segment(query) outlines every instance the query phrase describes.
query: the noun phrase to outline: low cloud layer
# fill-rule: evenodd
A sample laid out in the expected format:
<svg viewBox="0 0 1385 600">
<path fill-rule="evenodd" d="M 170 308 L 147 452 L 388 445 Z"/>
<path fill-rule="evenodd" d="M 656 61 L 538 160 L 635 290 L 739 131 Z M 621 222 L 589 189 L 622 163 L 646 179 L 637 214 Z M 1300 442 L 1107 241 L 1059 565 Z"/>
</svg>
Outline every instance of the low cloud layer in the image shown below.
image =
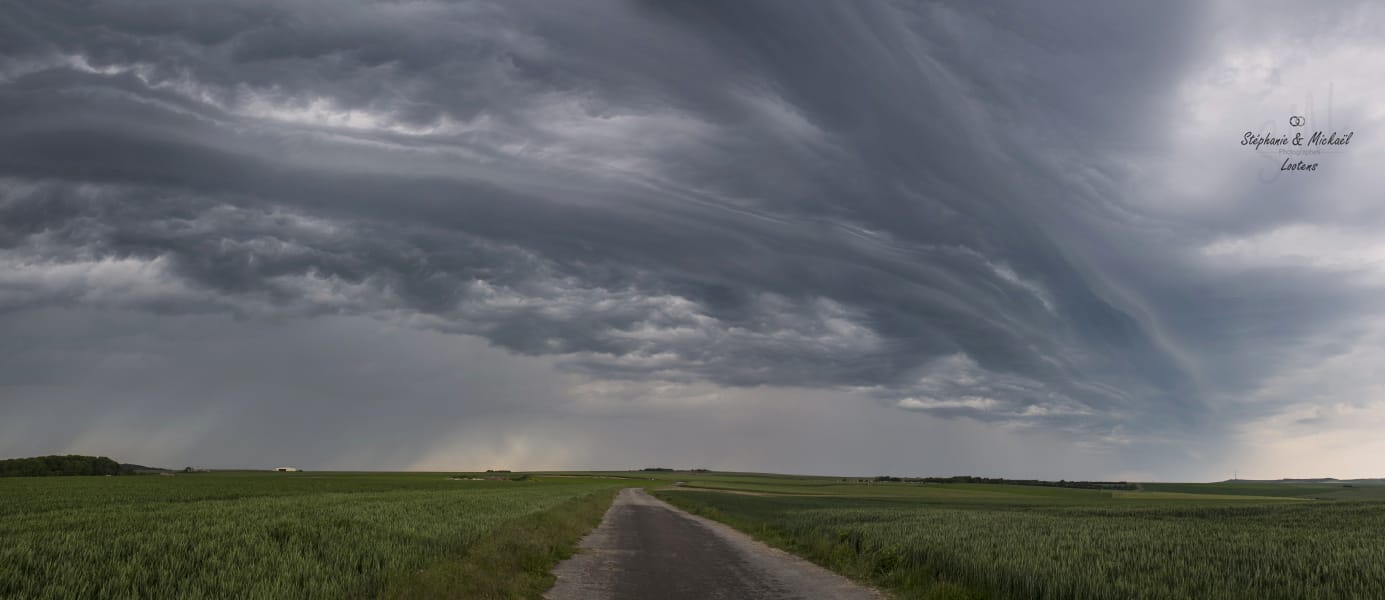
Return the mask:
<svg viewBox="0 0 1385 600">
<path fill-rule="evenodd" d="M 470 465 L 464 437 L 515 450 L 483 459 L 549 466 L 624 466 L 660 441 L 612 433 L 628 417 L 650 432 L 672 431 L 688 406 L 734 420 L 698 419 L 708 449 L 679 451 L 725 468 L 815 469 L 806 461 L 726 457 L 771 405 L 810 416 L 771 438 L 785 445 L 855 415 L 894 415 L 922 431 L 950 427 L 1065 455 L 1075 471 L 1195 477 L 1265 457 L 1263 436 L 1290 414 L 1334 406 L 1323 422 L 1350 428 L 1338 415 L 1381 410 L 1374 378 L 1326 391 L 1325 373 L 1365 369 L 1380 334 L 1380 248 L 1358 250 L 1385 222 L 1372 196 L 1382 43 L 1368 32 L 1374 6 L 1340 3 L 1298 22 L 1287 5 L 1037 6 L 948 3 L 839 3 L 807 9 L 792 2 L 587 2 L 581 10 L 540 2 L 225 2 L 194 7 L 174 2 L 14 2 L 0 19 L 0 328 L 0 404 L 8 453 L 109 445 L 160 430 L 203 461 L 268 460 L 254 445 L 345 468 Z M 1237 145 L 1241 132 L 1282 120 L 1312 99 L 1315 122 L 1358 131 L 1358 141 L 1316 173 L 1278 176 L 1276 165 Z M 991 462 L 876 460 L 863 444 L 833 468 L 1014 472 L 1012 453 Z M 392 361 L 364 389 L 358 371 L 372 361 Z M 66 411 L 104 415 L 102 424 L 72 423 Z"/>
</svg>

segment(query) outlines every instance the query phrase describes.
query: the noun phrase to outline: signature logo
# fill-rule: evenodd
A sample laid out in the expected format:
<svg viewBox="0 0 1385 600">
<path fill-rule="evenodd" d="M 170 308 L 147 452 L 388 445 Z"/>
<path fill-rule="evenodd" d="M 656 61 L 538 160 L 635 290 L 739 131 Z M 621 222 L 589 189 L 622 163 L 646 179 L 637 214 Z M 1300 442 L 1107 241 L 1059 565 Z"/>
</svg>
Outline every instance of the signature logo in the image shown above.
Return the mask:
<svg viewBox="0 0 1385 600">
<path fill-rule="evenodd" d="M 1334 124 L 1333 105 L 1334 86 L 1330 82 L 1327 88 L 1326 106 L 1315 103 L 1313 93 L 1308 93 L 1303 104 L 1290 104 L 1287 111 L 1264 121 L 1258 129 L 1245 129 L 1239 144 L 1271 164 L 1277 164 L 1278 168 L 1261 169 L 1259 178 L 1262 183 L 1271 183 L 1284 174 L 1293 175 L 1324 170 L 1323 161 L 1333 161 L 1335 156 L 1346 154 L 1355 134 L 1351 127 L 1338 123 Z M 1286 117 L 1289 128 L 1283 127 Z"/>
<path fill-rule="evenodd" d="M 1343 132 L 1335 130 L 1315 130 L 1299 132 L 1266 132 L 1245 131 L 1239 144 L 1248 147 L 1255 152 L 1276 161 L 1282 156 L 1278 171 L 1294 173 L 1319 171 L 1320 161 L 1325 155 L 1341 153 L 1351 143 L 1355 132 L 1350 130 Z M 1307 125 L 1307 119 L 1300 115 L 1292 115 L 1287 118 L 1291 127 L 1300 128 Z"/>
</svg>

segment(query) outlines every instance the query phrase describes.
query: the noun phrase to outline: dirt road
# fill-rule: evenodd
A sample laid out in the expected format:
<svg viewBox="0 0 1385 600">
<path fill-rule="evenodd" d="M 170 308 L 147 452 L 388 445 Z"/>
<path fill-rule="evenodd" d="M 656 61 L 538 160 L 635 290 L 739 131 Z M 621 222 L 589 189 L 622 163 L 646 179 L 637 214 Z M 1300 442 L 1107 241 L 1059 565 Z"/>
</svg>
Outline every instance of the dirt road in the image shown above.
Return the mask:
<svg viewBox="0 0 1385 600">
<path fill-rule="evenodd" d="M 622 490 L 598 527 L 582 541 L 580 553 L 554 569 L 558 581 L 545 597 L 551 600 L 596 600 L 823 599 L 858 600 L 883 598 L 879 594 L 806 561 L 760 543 L 724 525 L 679 510 L 637 489 Z"/>
</svg>

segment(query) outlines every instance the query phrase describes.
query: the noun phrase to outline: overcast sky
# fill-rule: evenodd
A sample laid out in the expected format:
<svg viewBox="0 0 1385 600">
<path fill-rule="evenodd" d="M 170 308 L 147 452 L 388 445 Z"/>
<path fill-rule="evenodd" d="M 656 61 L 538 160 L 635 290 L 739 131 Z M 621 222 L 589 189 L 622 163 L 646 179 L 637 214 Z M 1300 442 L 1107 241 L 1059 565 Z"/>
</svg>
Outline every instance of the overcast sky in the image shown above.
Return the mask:
<svg viewBox="0 0 1385 600">
<path fill-rule="evenodd" d="M 715 1 L 342 2 L 334 0 L 0 0 L 0 456 L 79 452 L 162 466 L 412 469 L 696 467 L 837 474 L 976 475 L 1081 479 L 1212 480 L 1230 477 L 1385 476 L 1385 286 L 1384 11 L 1371 2 L 1149 2 L 1144 9 L 1111 2 Z M 1241 144 L 1247 131 L 1275 136 L 1320 131 L 1353 137 L 1319 154 L 1289 156 Z M 1284 158 L 1319 164 L 1314 171 L 1280 171 Z"/>
</svg>

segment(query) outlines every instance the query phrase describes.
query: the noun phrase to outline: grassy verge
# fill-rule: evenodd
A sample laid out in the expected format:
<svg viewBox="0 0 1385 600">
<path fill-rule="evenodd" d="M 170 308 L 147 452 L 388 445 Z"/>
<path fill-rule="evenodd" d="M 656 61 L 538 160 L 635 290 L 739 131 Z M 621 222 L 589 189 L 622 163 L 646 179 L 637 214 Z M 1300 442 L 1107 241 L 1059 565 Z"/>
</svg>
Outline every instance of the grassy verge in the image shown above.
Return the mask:
<svg viewBox="0 0 1385 600">
<path fill-rule="evenodd" d="M 469 547 L 461 557 L 437 562 L 409 576 L 392 582 L 380 597 L 394 599 L 435 598 L 476 599 L 521 599 L 538 598 L 553 585 L 555 580 L 550 571 L 559 562 L 575 553 L 578 540 L 599 523 L 617 490 L 611 489 L 596 492 L 587 496 L 567 501 L 541 513 L 526 516 L 495 528 Z"/>
<path fill-rule="evenodd" d="M 888 592 L 894 597 L 927 600 L 981 600 L 991 597 L 987 593 L 946 580 L 943 575 L 932 569 L 901 569 L 895 553 L 862 548 L 859 537 L 845 534 L 827 536 L 818 531 L 790 531 L 759 519 L 727 513 L 707 503 L 697 501 L 687 493 L 658 493 L 660 498 L 692 513 L 721 522 L 741 531 L 764 543 L 805 558 L 819 565 L 856 581 L 863 582 Z"/>
</svg>

